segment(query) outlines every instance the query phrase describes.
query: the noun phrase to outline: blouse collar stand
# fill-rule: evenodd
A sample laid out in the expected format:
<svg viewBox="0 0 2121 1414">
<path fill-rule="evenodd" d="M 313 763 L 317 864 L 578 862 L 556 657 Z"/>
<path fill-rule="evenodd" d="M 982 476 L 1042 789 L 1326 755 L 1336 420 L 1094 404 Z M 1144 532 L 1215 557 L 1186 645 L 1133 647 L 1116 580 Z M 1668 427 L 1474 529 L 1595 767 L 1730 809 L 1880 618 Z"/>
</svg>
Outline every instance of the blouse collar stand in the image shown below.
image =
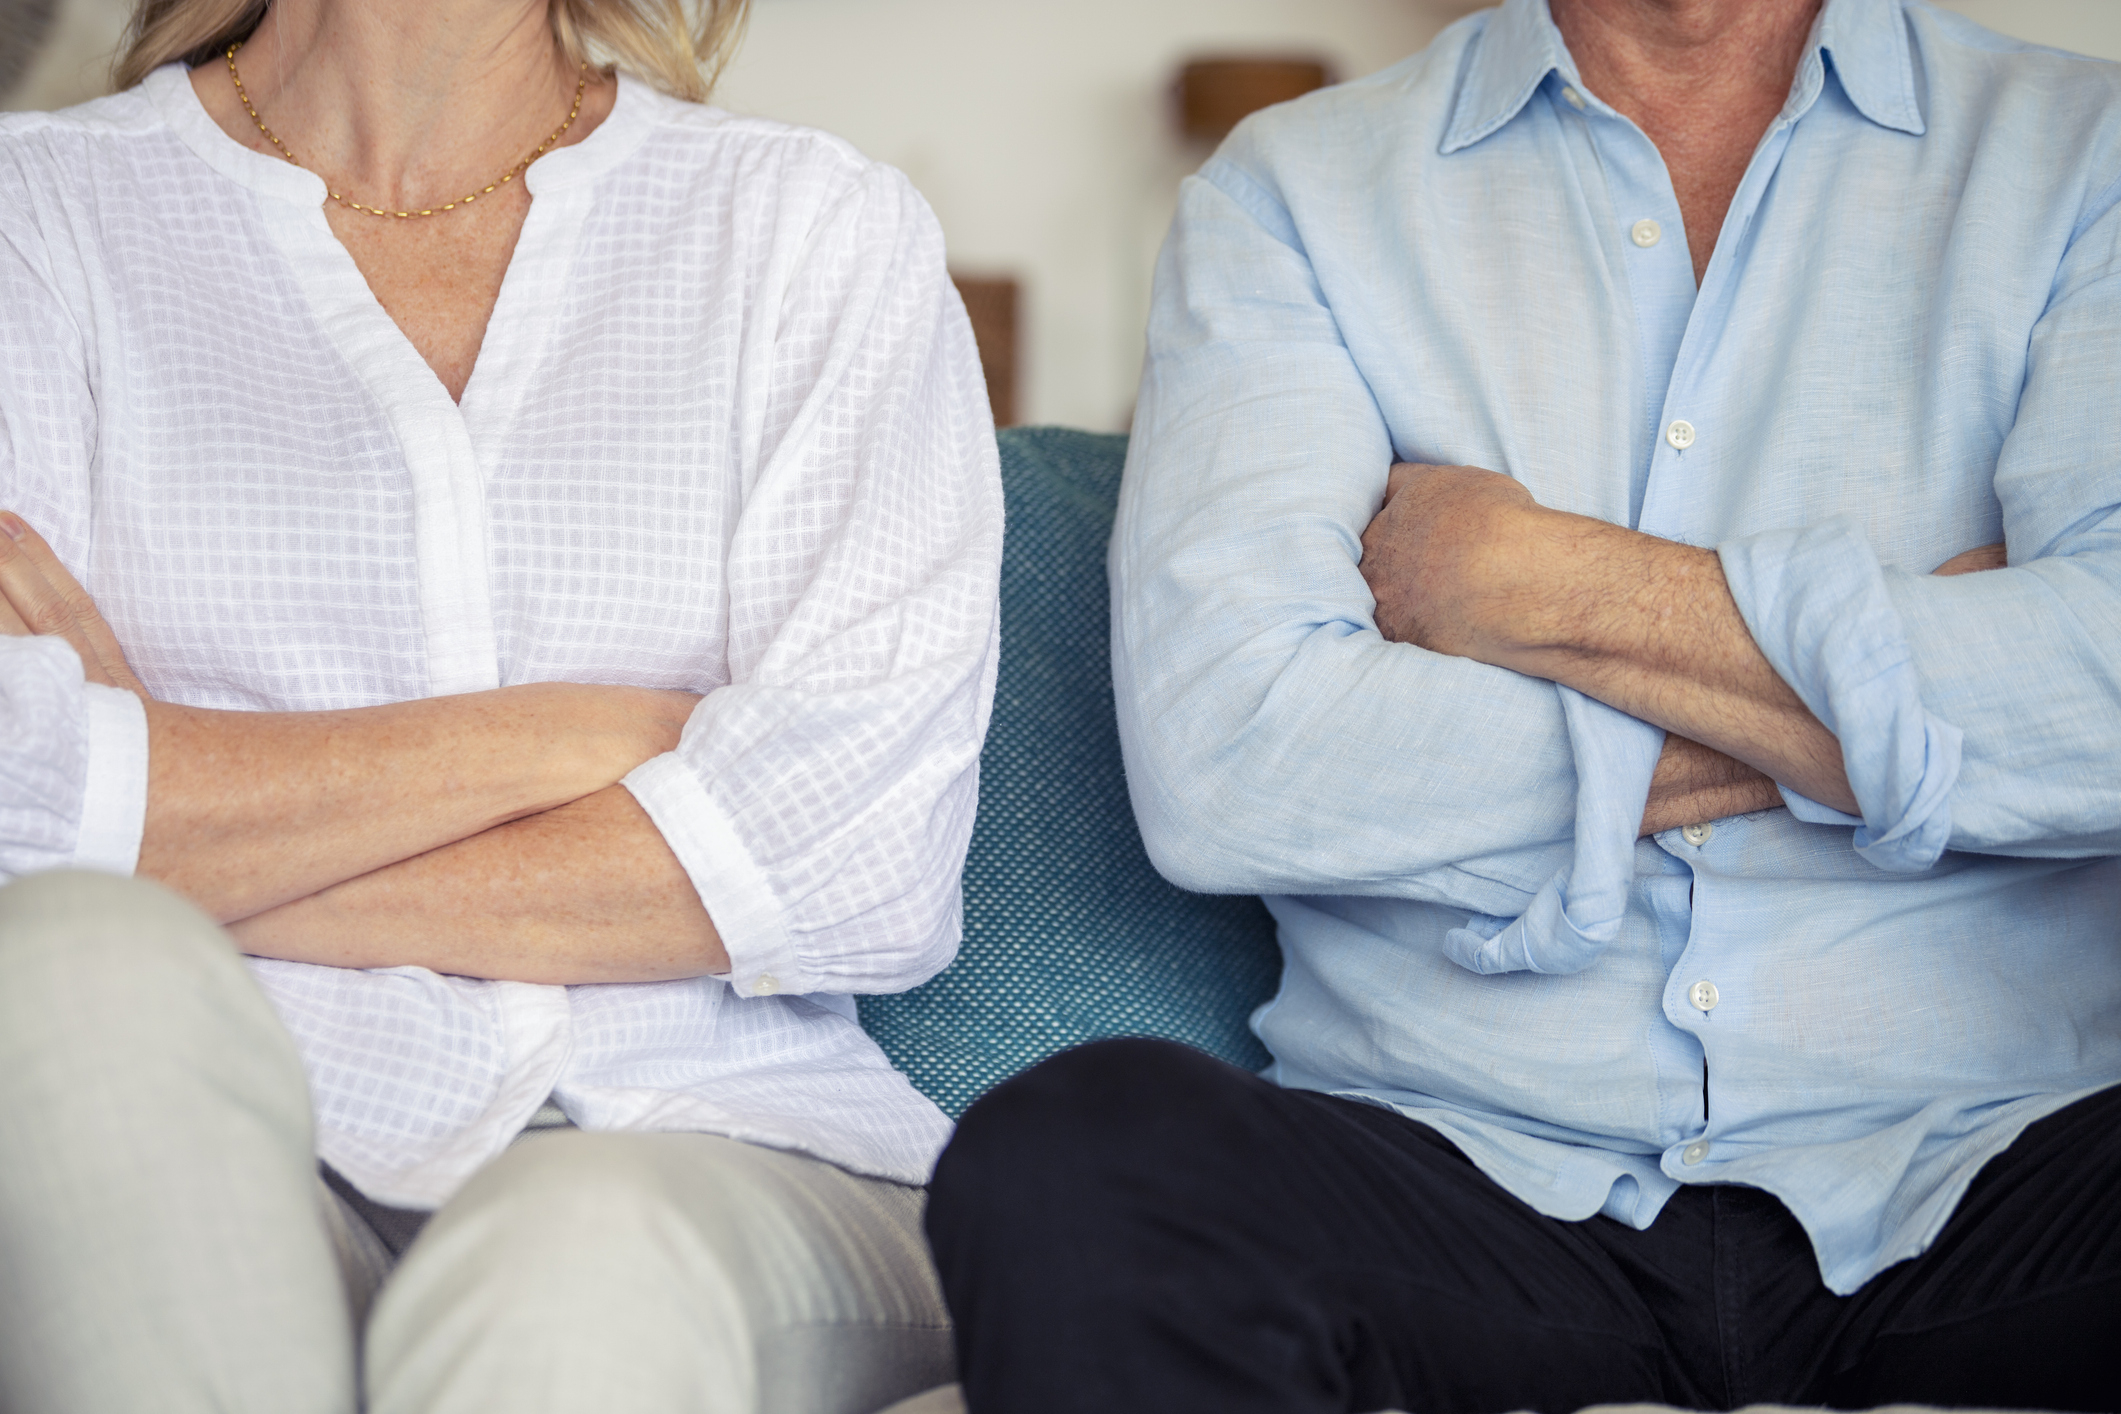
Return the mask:
<svg viewBox="0 0 2121 1414">
<path fill-rule="evenodd" d="M 214 171 L 259 194 L 315 209 L 329 197 L 321 177 L 276 155 L 263 154 L 231 138 L 206 111 L 191 84 L 188 67 L 174 61 L 151 72 L 143 82 L 142 89 L 178 138 Z M 549 153 L 532 164 L 522 177 L 534 195 L 553 193 L 601 176 L 639 146 L 650 126 L 653 95 L 636 80 L 621 73 L 613 109 L 592 133 L 581 141 Z"/>
</svg>

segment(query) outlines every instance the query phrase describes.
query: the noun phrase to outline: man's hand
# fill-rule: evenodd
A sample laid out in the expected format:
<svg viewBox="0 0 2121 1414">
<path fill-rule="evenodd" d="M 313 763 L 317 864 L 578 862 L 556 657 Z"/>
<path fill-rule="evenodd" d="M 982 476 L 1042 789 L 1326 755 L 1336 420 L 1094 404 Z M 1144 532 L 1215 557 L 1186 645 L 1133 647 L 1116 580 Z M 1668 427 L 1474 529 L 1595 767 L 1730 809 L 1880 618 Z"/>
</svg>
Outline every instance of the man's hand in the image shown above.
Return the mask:
<svg viewBox="0 0 2121 1414">
<path fill-rule="evenodd" d="M 1931 572 L 1938 576 L 1953 576 L 2007 567 L 2006 546 L 2000 542 L 1966 551 L 1954 556 Z"/>
<path fill-rule="evenodd" d="M 1655 770 L 1638 835 L 1644 837 L 1689 824 L 1784 807 L 1779 788 L 1769 776 L 1725 754 L 1680 735 L 1668 732 Z"/>
<path fill-rule="evenodd" d="M 1523 578 L 1521 569 L 1508 565 L 1530 546 L 1529 530 L 1551 513 L 1538 506 L 1524 486 L 1512 478 L 1479 468 L 1401 463 L 1391 469 L 1384 505 L 1363 533 L 1361 571 L 1376 601 L 1375 622 L 1385 638 L 1484 662 L 1493 620 L 1515 618 L 1511 587 Z"/>
<path fill-rule="evenodd" d="M 95 604 L 36 531 L 13 512 L 0 512 L 0 635 L 62 637 L 77 650 L 87 681 L 148 697 Z"/>
</svg>

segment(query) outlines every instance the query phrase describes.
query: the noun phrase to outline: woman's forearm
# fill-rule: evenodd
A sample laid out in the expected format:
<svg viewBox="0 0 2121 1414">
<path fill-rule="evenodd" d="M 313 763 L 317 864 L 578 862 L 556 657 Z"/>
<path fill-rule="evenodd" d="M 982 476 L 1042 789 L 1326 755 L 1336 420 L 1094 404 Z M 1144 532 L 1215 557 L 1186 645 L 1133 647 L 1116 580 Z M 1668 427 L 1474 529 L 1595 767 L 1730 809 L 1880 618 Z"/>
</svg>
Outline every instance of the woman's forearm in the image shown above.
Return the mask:
<svg viewBox="0 0 2121 1414">
<path fill-rule="evenodd" d="M 147 819 L 137 870 L 184 893 L 225 923 L 244 919 L 519 818 L 551 809 L 612 785 L 634 766 L 674 746 L 694 700 L 689 694 L 569 684 L 539 684 L 343 711 L 283 713 L 215 711 L 148 702 L 149 776 Z"/>
<path fill-rule="evenodd" d="M 358 968 L 415 965 L 458 975 L 551 984 L 653 981 L 727 972 L 729 964 L 718 935 L 692 884 L 651 820 L 624 787 L 614 785 L 562 807 L 507 823 L 245 920 L 230 929 L 243 949 L 255 955 Z"/>
</svg>

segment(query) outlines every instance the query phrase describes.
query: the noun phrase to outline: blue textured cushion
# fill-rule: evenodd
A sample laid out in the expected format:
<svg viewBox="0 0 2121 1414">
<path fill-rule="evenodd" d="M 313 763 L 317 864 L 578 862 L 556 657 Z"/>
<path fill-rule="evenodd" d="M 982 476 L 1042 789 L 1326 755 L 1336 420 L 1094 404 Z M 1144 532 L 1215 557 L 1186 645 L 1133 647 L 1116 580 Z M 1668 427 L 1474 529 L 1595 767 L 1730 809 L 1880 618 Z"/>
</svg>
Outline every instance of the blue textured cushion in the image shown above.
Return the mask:
<svg viewBox="0 0 2121 1414">
<path fill-rule="evenodd" d="M 1256 898 L 1195 896 L 1157 876 L 1144 852 L 1128 800 L 1113 713 L 1105 558 L 1127 438 L 1053 428 L 1004 430 L 999 440 L 1008 519 L 1001 583 L 1002 649 L 993 719 L 982 757 L 979 813 L 964 875 L 964 940 L 956 963 L 925 985 L 904 995 L 861 998 L 862 1021 L 898 1066 L 953 1116 L 992 1084 L 1059 1050 L 1098 1037 L 1145 1034 L 1182 1041 L 1252 1069 L 1268 1059 L 1246 1026 L 1249 1012 L 1272 993 L 1280 965 L 1271 920 Z"/>
</svg>

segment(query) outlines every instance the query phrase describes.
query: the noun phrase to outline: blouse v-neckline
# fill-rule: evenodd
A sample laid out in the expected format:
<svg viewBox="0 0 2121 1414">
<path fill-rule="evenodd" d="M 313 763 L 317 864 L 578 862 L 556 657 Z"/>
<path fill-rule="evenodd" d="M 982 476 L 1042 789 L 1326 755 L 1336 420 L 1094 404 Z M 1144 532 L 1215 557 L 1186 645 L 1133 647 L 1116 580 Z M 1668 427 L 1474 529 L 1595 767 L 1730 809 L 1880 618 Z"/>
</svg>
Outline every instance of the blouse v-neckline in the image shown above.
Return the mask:
<svg viewBox="0 0 2121 1414">
<path fill-rule="evenodd" d="M 291 273 L 320 319 L 333 328 L 333 341 L 347 351 L 342 335 L 357 333 L 365 356 L 355 364 L 378 397 L 440 397 L 459 411 L 469 429 L 504 422 L 518 404 L 523 382 L 551 330 L 551 301 L 529 301 L 523 292 L 565 272 L 586 208 L 587 188 L 637 148 L 652 124 L 653 95 L 622 72 L 612 109 L 582 141 L 546 154 L 528 166 L 521 178 L 532 197 L 461 401 L 450 398 L 440 379 L 385 310 L 325 216 L 326 185 L 318 175 L 277 155 L 258 152 L 227 134 L 201 104 L 185 66 L 175 62 L 150 73 L 142 87 L 179 140 L 220 175 L 253 192 L 269 229 L 290 259 Z M 300 225 L 304 238 L 289 244 L 290 224 Z M 403 350 L 385 353 L 393 339 Z M 419 386 L 431 380 L 432 394 Z"/>
<path fill-rule="evenodd" d="M 154 70 L 142 86 L 177 138 L 216 173 L 249 191 L 267 237 L 325 336 L 372 397 L 398 442 L 410 478 L 429 692 L 437 695 L 498 686 L 498 654 L 492 602 L 485 487 L 493 449 L 514 419 L 547 352 L 564 302 L 551 294 L 565 287 L 598 179 L 636 150 L 653 127 L 655 95 L 621 74 L 613 110 L 587 138 L 531 163 L 522 179 L 533 196 L 461 402 L 455 399 L 379 301 L 325 216 L 326 186 L 318 176 L 281 158 L 253 151 L 224 132 L 202 106 L 183 64 Z"/>
</svg>

